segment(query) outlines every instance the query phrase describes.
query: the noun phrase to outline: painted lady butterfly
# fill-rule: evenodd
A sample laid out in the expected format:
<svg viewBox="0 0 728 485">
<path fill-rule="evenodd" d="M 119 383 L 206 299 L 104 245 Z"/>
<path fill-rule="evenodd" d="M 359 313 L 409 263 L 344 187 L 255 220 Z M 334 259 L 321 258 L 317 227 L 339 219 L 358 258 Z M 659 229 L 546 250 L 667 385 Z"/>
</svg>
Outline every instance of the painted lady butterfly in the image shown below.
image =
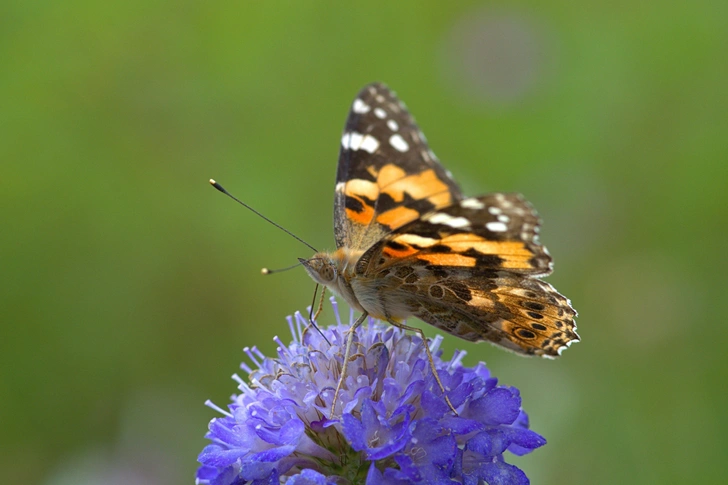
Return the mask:
<svg viewBox="0 0 728 485">
<path fill-rule="evenodd" d="M 569 301 L 549 284 L 537 279 L 552 273 L 552 259 L 538 239 L 540 219 L 527 201 L 519 194 L 496 193 L 465 199 L 448 171 L 441 166 L 404 104 L 384 84 L 372 84 L 365 87 L 353 102 L 342 137 L 337 174 L 334 209 L 336 252 L 319 253 L 307 260 L 300 260 L 314 280 L 341 296 L 354 308 L 362 313 L 354 328 L 370 316 L 419 333 L 426 342 L 422 331 L 402 324 L 405 318 L 414 316 L 448 333 L 472 342 L 487 341 L 520 354 L 556 357 L 573 342 L 579 340 L 574 319 L 576 313 Z M 345 362 L 349 360 L 353 335 L 351 330 L 348 335 Z M 334 399 L 333 410 L 346 372 L 344 367 Z"/>
</svg>

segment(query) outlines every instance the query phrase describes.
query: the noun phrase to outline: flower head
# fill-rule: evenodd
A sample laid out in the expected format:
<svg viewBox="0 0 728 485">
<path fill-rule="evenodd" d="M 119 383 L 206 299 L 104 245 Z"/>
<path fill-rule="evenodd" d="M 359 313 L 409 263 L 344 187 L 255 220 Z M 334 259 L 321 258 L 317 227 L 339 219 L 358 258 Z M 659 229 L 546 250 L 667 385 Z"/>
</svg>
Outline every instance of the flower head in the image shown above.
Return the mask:
<svg viewBox="0 0 728 485">
<path fill-rule="evenodd" d="M 197 483 L 215 485 L 289 485 L 378 484 L 391 485 L 420 484 L 528 484 L 528 478 L 520 469 L 504 461 L 505 450 L 520 456 L 545 444 L 545 439 L 528 428 L 528 416 L 522 411 L 519 390 L 499 385 L 482 362 L 471 369 L 460 364 L 466 352 L 457 350 L 451 359 L 443 361 L 439 335 L 430 344 L 437 370 L 458 416 L 451 412 L 430 370 L 422 340 L 374 319 L 355 331 L 355 352 L 349 363 L 348 376 L 336 402 L 337 415 L 331 415 L 332 401 L 342 366 L 347 327 L 340 322 L 336 303 L 332 298 L 337 324 L 322 330 L 326 338 L 308 326 L 299 312 L 288 319 L 294 342 L 286 346 L 278 337 L 274 338 L 279 347 L 275 358 L 266 357 L 254 347 L 244 349 L 253 366 L 243 363 L 240 367 L 250 374 L 249 384 L 236 375 L 240 391 L 226 411 L 207 402 L 224 416 L 211 420 L 207 437 L 211 442 L 197 458 L 202 464 L 197 473 Z"/>
</svg>

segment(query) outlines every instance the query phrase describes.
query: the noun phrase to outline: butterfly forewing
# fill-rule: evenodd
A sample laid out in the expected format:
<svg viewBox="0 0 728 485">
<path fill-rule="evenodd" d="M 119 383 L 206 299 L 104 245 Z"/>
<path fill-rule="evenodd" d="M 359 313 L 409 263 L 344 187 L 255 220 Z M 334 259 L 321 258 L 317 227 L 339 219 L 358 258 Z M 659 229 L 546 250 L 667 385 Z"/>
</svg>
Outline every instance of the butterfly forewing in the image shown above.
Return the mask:
<svg viewBox="0 0 728 485">
<path fill-rule="evenodd" d="M 540 220 L 530 204 L 518 194 L 506 194 L 496 193 L 474 198 L 467 198 L 447 207 L 430 212 L 385 236 L 364 254 L 357 266 L 357 273 L 375 273 L 384 268 L 399 264 L 413 264 L 461 268 L 473 276 L 490 273 L 495 270 L 506 270 L 514 273 L 541 276 L 551 273 L 551 258 L 539 241 L 538 236 Z"/>
<path fill-rule="evenodd" d="M 414 120 L 402 102 L 384 85 L 375 82 L 361 90 L 351 107 L 342 137 L 337 174 L 334 215 L 337 248 L 368 249 L 386 234 L 432 210 L 447 206 L 461 199 L 459 189 L 448 173 L 438 162 Z"/>
</svg>

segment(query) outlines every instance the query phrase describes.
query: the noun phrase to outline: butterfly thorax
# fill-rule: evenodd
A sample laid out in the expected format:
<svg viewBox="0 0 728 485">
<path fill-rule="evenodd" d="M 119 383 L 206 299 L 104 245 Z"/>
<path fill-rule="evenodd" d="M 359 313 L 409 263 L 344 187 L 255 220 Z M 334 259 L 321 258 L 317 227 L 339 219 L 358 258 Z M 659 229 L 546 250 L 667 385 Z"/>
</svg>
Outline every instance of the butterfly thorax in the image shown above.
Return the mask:
<svg viewBox="0 0 728 485">
<path fill-rule="evenodd" d="M 308 260 L 300 260 L 310 276 L 318 283 L 324 285 L 336 294 L 342 297 L 353 307 L 359 311 L 365 311 L 361 304 L 357 298 L 351 285 L 351 281 L 354 276 L 355 266 L 363 251 L 355 251 L 344 248 L 340 248 L 332 253 L 321 252 L 316 254 Z"/>
</svg>

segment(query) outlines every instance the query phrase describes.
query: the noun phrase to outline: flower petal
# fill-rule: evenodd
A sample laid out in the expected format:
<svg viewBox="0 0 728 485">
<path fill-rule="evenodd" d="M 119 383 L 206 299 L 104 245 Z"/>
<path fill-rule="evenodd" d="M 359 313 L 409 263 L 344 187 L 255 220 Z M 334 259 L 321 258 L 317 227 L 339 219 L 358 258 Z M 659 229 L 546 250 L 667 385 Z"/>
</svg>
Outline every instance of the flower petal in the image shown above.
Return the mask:
<svg viewBox="0 0 728 485">
<path fill-rule="evenodd" d="M 546 444 L 546 439 L 537 433 L 531 430 L 519 428 L 509 428 L 505 431 L 508 438 L 511 443 L 508 448 L 508 451 L 517 455 L 517 456 L 521 456 L 531 452 L 531 451 Z"/>
<path fill-rule="evenodd" d="M 304 469 L 301 473 L 294 476 L 290 478 L 286 481 L 286 485 L 327 485 L 327 480 L 326 476 L 314 470 L 310 469 Z"/>
<path fill-rule="evenodd" d="M 277 470 L 273 469 L 269 475 L 265 477 L 257 479 L 252 480 L 251 485 L 279 485 L 280 483 L 279 475 Z M 243 485 L 242 481 L 239 485 Z"/>
<path fill-rule="evenodd" d="M 349 442 L 355 451 L 361 451 L 365 450 L 367 446 L 364 433 L 365 429 L 362 423 L 351 414 L 346 414 L 341 417 L 343 422 L 342 429 L 345 437 Z"/>
<path fill-rule="evenodd" d="M 530 481 L 522 470 L 512 465 L 499 461 L 494 463 L 492 462 L 482 464 L 478 472 L 478 477 L 485 481 L 489 485 L 529 485 Z"/>
<path fill-rule="evenodd" d="M 519 395 L 509 388 L 499 387 L 488 392 L 482 397 L 471 402 L 468 408 L 468 413 L 471 417 L 488 425 L 511 424 L 517 419 L 520 413 L 521 400 Z"/>
<path fill-rule="evenodd" d="M 422 407 L 428 417 L 439 418 L 449 411 L 449 407 L 443 398 L 428 390 L 422 393 L 421 402 Z"/>
<path fill-rule="evenodd" d="M 248 451 L 239 448 L 229 449 L 224 449 L 217 445 L 207 445 L 198 457 L 198 461 L 210 467 L 224 467 L 229 466 L 248 453 Z"/>
</svg>

